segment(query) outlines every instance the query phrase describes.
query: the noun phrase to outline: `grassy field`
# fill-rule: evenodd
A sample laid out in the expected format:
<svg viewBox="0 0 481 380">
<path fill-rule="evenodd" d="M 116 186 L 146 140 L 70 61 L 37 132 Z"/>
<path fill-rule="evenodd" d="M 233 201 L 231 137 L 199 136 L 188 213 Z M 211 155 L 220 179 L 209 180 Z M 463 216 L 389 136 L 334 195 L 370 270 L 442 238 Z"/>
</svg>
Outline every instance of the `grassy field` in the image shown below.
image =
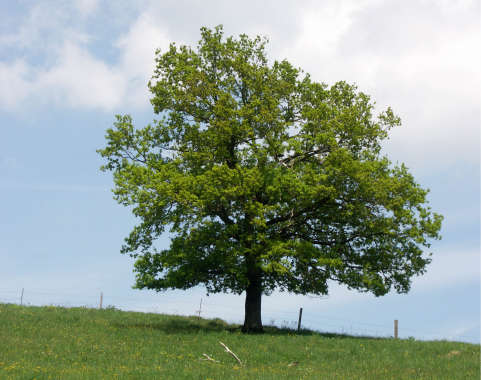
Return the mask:
<svg viewBox="0 0 481 380">
<path fill-rule="evenodd" d="M 354 379 L 358 380 L 391 379 L 480 379 L 480 345 L 442 341 L 427 342 L 411 340 L 380 339 L 326 334 L 305 331 L 300 334 L 285 329 L 267 328 L 267 333 L 260 335 L 242 335 L 238 326 L 228 325 L 224 321 L 120 311 L 113 309 L 101 310 L 82 308 L 38 307 L 26 307 L 0 303 L 0 379 L 226 379 Z M 243 361 L 241 365 L 225 351 L 218 341 L 225 343 Z M 202 360 L 203 353 L 220 362 Z"/>
</svg>

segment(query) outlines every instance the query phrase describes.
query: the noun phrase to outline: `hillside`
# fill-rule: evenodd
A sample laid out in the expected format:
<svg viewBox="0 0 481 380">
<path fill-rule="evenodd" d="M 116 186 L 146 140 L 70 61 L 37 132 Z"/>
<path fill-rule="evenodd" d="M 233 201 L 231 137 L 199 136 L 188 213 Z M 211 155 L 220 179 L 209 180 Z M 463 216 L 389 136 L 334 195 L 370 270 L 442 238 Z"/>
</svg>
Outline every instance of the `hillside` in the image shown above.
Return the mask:
<svg viewBox="0 0 481 380">
<path fill-rule="evenodd" d="M 102 310 L 82 308 L 42 307 L 28 307 L 0 303 L 0 379 L 108 379 L 112 378 L 129 379 L 339 379 L 480 379 L 480 346 L 459 342 L 400 340 L 359 337 L 303 331 L 301 335 L 286 329 L 269 328 L 263 335 L 243 335 L 237 326 L 227 324 L 219 319 L 215 320 L 121 311 L 113 309 Z M 242 361 L 242 365 L 220 345 L 219 341 L 228 346 Z M 205 360 L 204 354 L 219 362 Z"/>
</svg>

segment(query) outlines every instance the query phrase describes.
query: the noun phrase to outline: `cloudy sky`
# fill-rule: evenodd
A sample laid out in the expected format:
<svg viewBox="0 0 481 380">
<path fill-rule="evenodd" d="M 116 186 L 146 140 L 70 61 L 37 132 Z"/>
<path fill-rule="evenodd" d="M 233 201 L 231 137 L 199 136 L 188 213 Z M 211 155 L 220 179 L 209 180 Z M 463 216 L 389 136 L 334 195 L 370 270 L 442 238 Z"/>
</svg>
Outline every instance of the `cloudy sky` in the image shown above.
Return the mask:
<svg viewBox="0 0 481 380">
<path fill-rule="evenodd" d="M 384 152 L 395 162 L 404 162 L 423 186 L 431 189 L 429 200 L 434 211 L 445 215 L 441 241 L 432 244 L 433 260 L 425 276 L 415 279 L 409 295 L 392 294 L 379 298 L 350 291 L 334 284 L 327 299 L 275 294 L 263 300 L 263 323 L 289 324 L 296 319 L 298 307 L 303 307 L 305 325 L 316 329 L 378 335 L 392 335 L 392 321 L 399 318 L 400 336 L 424 339 L 450 339 L 479 342 L 480 338 L 480 48 L 480 1 L 426 0 L 405 2 L 384 0 L 321 1 L 102 1 L 98 0 L 52 1 L 17 0 L 0 3 L 0 302 L 19 302 L 22 287 L 26 304 L 96 305 L 100 292 L 104 292 L 104 303 L 128 309 L 189 314 L 196 312 L 203 298 L 202 315 L 240 322 L 243 317 L 243 297 L 217 295 L 206 298 L 203 288 L 157 294 L 133 289 L 132 259 L 118 253 L 123 240 L 135 222 L 129 211 L 112 201 L 110 175 L 99 171 L 102 162 L 95 151 L 105 145 L 104 133 L 118 113 L 131 114 L 139 128 L 153 118 L 146 84 L 152 73 L 155 48 L 166 49 L 170 43 L 196 45 L 200 27 L 222 24 L 227 35 L 263 35 L 269 38 L 269 59 L 286 59 L 310 73 L 314 79 L 330 84 L 342 79 L 357 84 L 361 90 L 371 95 L 381 109 L 390 104 L 404 124 L 392 133 Z M 162 244 L 168 245 L 169 235 L 161 237 Z"/>
</svg>

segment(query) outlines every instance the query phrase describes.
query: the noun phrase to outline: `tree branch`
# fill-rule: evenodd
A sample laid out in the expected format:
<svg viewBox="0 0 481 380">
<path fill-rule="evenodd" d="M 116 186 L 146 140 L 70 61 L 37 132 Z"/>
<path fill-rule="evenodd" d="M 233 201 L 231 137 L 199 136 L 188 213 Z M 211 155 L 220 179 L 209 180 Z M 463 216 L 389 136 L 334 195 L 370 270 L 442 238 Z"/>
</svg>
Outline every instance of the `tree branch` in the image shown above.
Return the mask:
<svg viewBox="0 0 481 380">
<path fill-rule="evenodd" d="M 201 357 L 201 360 L 206 360 L 211 361 L 216 363 L 220 363 L 219 361 L 214 359 L 208 355 L 204 353 L 203 352 L 203 356 L 206 358 L 202 359 Z"/>
<path fill-rule="evenodd" d="M 330 153 L 330 148 L 324 147 L 305 152 L 297 153 L 296 153 L 281 160 L 278 162 L 282 165 L 289 168 L 292 168 L 293 164 L 294 164 L 295 160 L 299 158 L 298 162 L 302 162 L 316 154 L 326 153 Z"/>
<path fill-rule="evenodd" d="M 231 351 L 223 342 L 219 341 L 220 344 L 224 347 L 226 352 L 232 355 L 238 362 L 241 366 L 243 365 L 241 361 L 234 352 Z"/>
</svg>

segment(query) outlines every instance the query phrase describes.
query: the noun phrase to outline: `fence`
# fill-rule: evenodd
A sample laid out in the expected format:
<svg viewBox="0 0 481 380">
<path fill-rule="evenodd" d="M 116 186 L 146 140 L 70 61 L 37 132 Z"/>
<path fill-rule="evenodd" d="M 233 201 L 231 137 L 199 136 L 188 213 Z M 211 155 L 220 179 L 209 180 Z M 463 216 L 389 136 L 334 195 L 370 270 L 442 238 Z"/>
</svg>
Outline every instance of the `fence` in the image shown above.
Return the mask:
<svg viewBox="0 0 481 380">
<path fill-rule="evenodd" d="M 0 303 L 12 303 L 22 305 L 32 305 L 39 306 L 52 305 L 66 307 L 72 307 L 81 306 L 95 308 L 113 307 L 123 310 L 180 315 L 195 315 L 206 318 L 221 318 L 230 323 L 241 323 L 244 314 L 243 303 L 238 304 L 238 309 L 217 303 L 207 297 L 176 299 L 164 299 L 161 295 L 156 297 L 155 306 L 153 300 L 140 297 L 118 296 L 111 296 L 101 291 L 89 294 L 69 292 L 65 293 L 49 290 L 32 290 L 23 288 L 16 290 L 0 288 Z M 357 321 L 329 314 L 314 312 L 305 307 L 293 310 L 270 307 L 264 307 L 262 312 L 264 324 L 295 329 L 304 328 L 326 333 L 335 333 L 359 336 L 406 338 L 412 337 L 423 340 L 433 340 L 448 339 L 463 340 L 479 344 L 479 337 L 468 335 L 458 335 L 448 338 L 438 331 L 423 331 L 404 326 L 401 321 L 395 320 L 385 324 L 381 324 Z M 161 299 L 162 304 L 158 305 Z"/>
</svg>

